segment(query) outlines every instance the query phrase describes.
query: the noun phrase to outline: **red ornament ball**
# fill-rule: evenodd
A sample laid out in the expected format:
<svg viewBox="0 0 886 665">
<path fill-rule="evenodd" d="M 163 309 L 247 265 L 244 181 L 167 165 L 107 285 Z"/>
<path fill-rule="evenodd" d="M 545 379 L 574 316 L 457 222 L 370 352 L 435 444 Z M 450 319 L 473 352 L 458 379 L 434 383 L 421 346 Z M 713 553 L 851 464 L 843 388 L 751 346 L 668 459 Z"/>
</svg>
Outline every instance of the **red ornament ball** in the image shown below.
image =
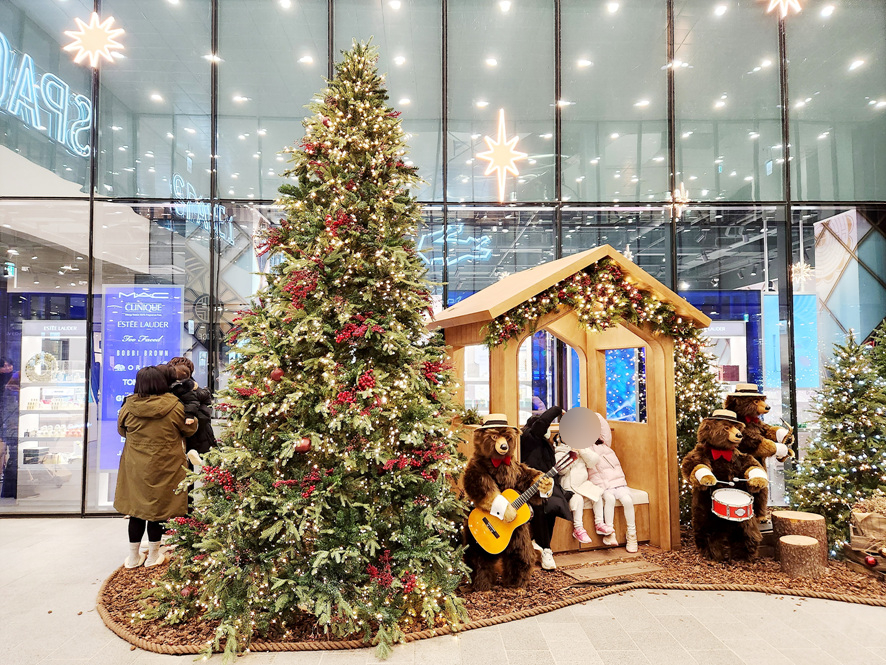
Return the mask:
<svg viewBox="0 0 886 665">
<path fill-rule="evenodd" d="M 311 439 L 307 437 L 303 437 L 300 442 L 295 445 L 295 452 L 308 452 L 311 448 Z"/>
<path fill-rule="evenodd" d="M 270 377 L 272 381 L 279 382 L 283 377 L 285 373 L 283 369 L 279 368 L 274 368 L 270 373 Z"/>
<path fill-rule="evenodd" d="M 865 564 L 870 567 L 875 567 L 877 564 L 877 559 L 873 556 L 868 554 L 865 558 Z"/>
</svg>

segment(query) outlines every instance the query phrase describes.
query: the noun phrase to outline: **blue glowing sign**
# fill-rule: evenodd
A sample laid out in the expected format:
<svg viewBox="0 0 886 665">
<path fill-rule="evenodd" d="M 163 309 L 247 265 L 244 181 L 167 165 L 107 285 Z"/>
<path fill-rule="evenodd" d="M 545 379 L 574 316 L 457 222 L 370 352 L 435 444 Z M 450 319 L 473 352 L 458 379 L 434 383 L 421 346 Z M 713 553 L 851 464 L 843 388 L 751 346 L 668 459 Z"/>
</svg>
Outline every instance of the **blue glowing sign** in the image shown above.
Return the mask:
<svg viewBox="0 0 886 665">
<path fill-rule="evenodd" d="M 89 140 L 93 111 L 90 99 L 82 94 L 73 93 L 67 83 L 52 73 L 44 73 L 40 76 L 31 56 L 13 49 L 4 35 L 0 32 L 0 112 L 16 117 L 30 127 L 44 134 L 53 141 L 62 145 L 76 155 L 84 157 L 89 156 L 90 147 Z"/>
<path fill-rule="evenodd" d="M 194 187 L 177 173 L 173 175 L 171 190 L 175 202 L 172 207 L 173 213 L 186 221 L 197 225 L 209 232 L 214 218 L 216 219 L 218 237 L 233 247 L 235 243 L 233 216 L 227 214 L 226 208 L 218 203 L 214 205 L 198 196 Z"/>
<path fill-rule="evenodd" d="M 117 414 L 126 396 L 133 393 L 136 373 L 141 367 L 162 364 L 181 354 L 183 303 L 182 286 L 105 285 L 103 293 L 103 322 L 101 374 L 101 434 L 100 469 L 117 470 L 124 442 L 117 432 L 116 425 Z"/>
<path fill-rule="evenodd" d="M 487 260 L 492 256 L 491 238 L 486 235 L 462 237 L 464 224 L 456 224 L 446 229 L 424 234 L 420 238 L 417 243 L 417 249 L 422 260 L 430 267 L 436 265 L 443 265 L 444 259 L 442 255 L 445 239 L 449 256 L 445 258 L 447 266 L 451 266 L 471 261 L 477 262 Z M 425 252 L 429 249 L 439 250 L 441 257 L 429 257 Z"/>
</svg>

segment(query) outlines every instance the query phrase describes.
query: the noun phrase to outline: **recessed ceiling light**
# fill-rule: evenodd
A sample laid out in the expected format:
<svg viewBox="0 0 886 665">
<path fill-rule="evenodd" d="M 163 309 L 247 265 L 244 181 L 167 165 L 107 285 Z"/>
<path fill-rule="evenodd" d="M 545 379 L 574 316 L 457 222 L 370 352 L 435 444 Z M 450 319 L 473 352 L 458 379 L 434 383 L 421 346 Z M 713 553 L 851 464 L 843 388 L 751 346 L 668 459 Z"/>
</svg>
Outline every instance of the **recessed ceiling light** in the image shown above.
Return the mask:
<svg viewBox="0 0 886 665">
<path fill-rule="evenodd" d="M 197 131 L 193 128 L 187 127 L 183 129 L 188 133 L 193 134 L 197 133 L 195 132 Z"/>
<path fill-rule="evenodd" d="M 865 61 L 861 59 L 857 59 L 852 62 L 849 66 L 849 71 L 852 71 L 860 67 L 865 64 Z"/>
<path fill-rule="evenodd" d="M 173 133 L 167 132 L 166 137 L 170 139 L 173 139 L 174 137 Z"/>
<path fill-rule="evenodd" d="M 313 57 L 310 55 L 305 55 L 298 59 L 298 63 L 309 64 L 313 63 Z"/>
<path fill-rule="evenodd" d="M 509 11 L 511 7 L 511 2 L 508 0 L 501 0 L 499 3 L 499 7 L 501 11 L 501 12 L 505 13 Z"/>
<path fill-rule="evenodd" d="M 292 5 L 292 4 L 291 0 L 279 0 L 279 2 L 280 6 L 284 9 L 290 9 Z"/>
<path fill-rule="evenodd" d="M 489 103 L 486 101 L 480 100 L 482 101 L 477 101 L 475 105 L 479 108 L 483 108 L 487 107 Z"/>
<path fill-rule="evenodd" d="M 714 105 L 716 109 L 717 108 L 722 108 L 726 106 L 726 102 L 723 99 L 716 101 Z"/>
<path fill-rule="evenodd" d="M 398 102 L 399 105 L 409 105 L 412 101 L 408 98 L 401 98 Z"/>
<path fill-rule="evenodd" d="M 593 65 L 593 62 L 589 60 L 585 59 L 580 59 L 576 62 L 579 67 L 588 67 Z"/>
<path fill-rule="evenodd" d="M 835 9 L 834 5 L 827 5 L 821 9 L 820 14 L 821 16 L 826 18 L 831 16 Z"/>
<path fill-rule="evenodd" d="M 610 139 L 614 139 L 612 140 L 619 138 L 620 134 L 616 132 L 614 132 L 610 134 Z"/>
<path fill-rule="evenodd" d="M 395 56 L 393 60 L 395 64 L 399 66 L 403 65 L 406 61 L 406 59 L 404 56 L 400 55 L 401 56 Z"/>
<path fill-rule="evenodd" d="M 205 55 L 202 57 L 210 62 L 217 63 L 221 61 L 221 58 L 216 54 L 210 53 Z"/>
<path fill-rule="evenodd" d="M 728 8 L 726 4 L 721 4 L 716 6 L 714 13 L 718 16 L 722 16 L 727 12 Z"/>
<path fill-rule="evenodd" d="M 252 99 L 250 98 L 245 96 L 239 95 L 234 95 L 233 97 L 233 101 L 240 103 L 244 102 L 249 101 Z"/>
<path fill-rule="evenodd" d="M 607 4 L 607 8 L 608 12 L 612 14 L 616 13 L 619 9 L 620 7 L 620 3 L 616 2 L 608 2 Z"/>
<path fill-rule="evenodd" d="M 498 62 L 496 58 L 490 57 L 485 60 L 485 64 L 488 66 L 493 67 L 497 66 Z"/>
<path fill-rule="evenodd" d="M 163 96 L 158 93 L 152 93 L 150 96 L 151 100 L 152 100 L 156 102 L 162 102 L 163 100 Z"/>
<path fill-rule="evenodd" d="M 649 100 L 640 100 L 633 105 L 636 107 L 646 107 L 650 104 Z"/>
<path fill-rule="evenodd" d="M 401 1 L 399 0 L 390 0 L 389 5 L 393 10 L 399 10 L 401 7 Z"/>
</svg>

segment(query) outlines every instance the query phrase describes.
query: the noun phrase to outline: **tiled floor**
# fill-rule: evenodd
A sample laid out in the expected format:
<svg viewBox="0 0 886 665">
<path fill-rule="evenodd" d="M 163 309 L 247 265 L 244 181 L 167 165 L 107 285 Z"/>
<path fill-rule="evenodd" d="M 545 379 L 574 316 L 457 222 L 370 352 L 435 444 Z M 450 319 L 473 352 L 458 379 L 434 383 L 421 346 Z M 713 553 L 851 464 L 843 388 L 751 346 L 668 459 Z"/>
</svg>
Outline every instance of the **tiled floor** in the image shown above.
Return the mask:
<svg viewBox="0 0 886 665">
<path fill-rule="evenodd" d="M 811 665 L 841 663 L 864 665 L 886 664 L 886 609 L 832 602 L 731 592 L 637 592 L 608 597 L 534 618 L 465 633 L 460 637 L 441 637 L 398 647 L 388 663 L 423 665 L 513 665 L 678 664 L 684 665 L 779 664 Z M 126 522 L 119 519 L 0 519 L 0 662 L 4 665 L 83 663 L 122 665 L 132 663 L 191 663 L 192 657 L 163 656 L 134 649 L 106 629 L 94 609 L 98 585 L 124 558 Z M 355 651 L 318 653 L 251 654 L 237 662 L 247 664 L 339 665 L 374 662 L 371 649 Z"/>
</svg>

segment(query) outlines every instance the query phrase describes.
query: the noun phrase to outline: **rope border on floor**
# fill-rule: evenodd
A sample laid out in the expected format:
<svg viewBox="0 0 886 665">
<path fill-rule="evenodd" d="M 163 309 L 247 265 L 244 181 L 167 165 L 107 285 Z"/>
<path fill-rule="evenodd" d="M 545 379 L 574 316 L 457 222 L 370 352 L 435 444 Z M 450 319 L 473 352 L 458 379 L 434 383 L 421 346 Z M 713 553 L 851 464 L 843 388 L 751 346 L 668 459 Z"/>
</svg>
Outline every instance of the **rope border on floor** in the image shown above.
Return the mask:
<svg viewBox="0 0 886 665">
<path fill-rule="evenodd" d="M 636 581 L 612 586 L 547 605 L 462 624 L 455 630 L 445 627 L 406 634 L 402 642 L 410 642 L 439 636 L 456 634 L 470 630 L 505 623 L 546 613 L 609 595 L 635 590 L 737 591 L 753 592 L 776 595 L 829 600 L 865 605 L 886 607 L 886 598 L 875 598 L 798 589 L 794 590 L 761 585 L 672 583 Z M 198 654 L 205 649 L 205 645 L 169 645 L 152 642 L 133 634 L 127 627 L 113 620 L 103 602 L 103 598 L 106 587 L 120 572 L 121 568 L 114 571 L 103 583 L 99 590 L 97 602 L 98 613 L 107 627 L 122 639 L 143 650 L 168 655 Z M 339 641 L 296 642 L 275 642 L 253 641 L 248 651 L 269 652 L 341 650 L 372 647 L 364 640 L 343 640 Z"/>
</svg>

